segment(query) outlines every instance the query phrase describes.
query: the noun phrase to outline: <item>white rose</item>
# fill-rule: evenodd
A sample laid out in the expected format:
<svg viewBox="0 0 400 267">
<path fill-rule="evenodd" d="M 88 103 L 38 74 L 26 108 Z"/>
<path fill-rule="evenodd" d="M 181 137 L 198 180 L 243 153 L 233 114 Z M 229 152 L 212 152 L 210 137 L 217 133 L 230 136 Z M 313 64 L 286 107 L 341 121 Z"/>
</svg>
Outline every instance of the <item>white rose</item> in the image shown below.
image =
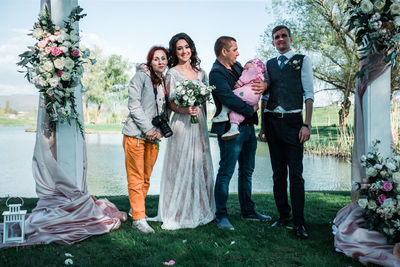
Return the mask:
<svg viewBox="0 0 400 267">
<path fill-rule="evenodd" d="M 373 159 L 374 157 L 374 156 L 370 151 L 367 155 L 368 160 L 369 159 Z"/>
<path fill-rule="evenodd" d="M 50 35 L 49 38 L 50 41 L 53 42 L 57 40 L 57 36 L 54 35 Z"/>
<path fill-rule="evenodd" d="M 377 206 L 376 202 L 372 200 L 371 200 L 369 201 L 368 202 L 368 209 L 375 210 Z"/>
<path fill-rule="evenodd" d="M 370 177 L 375 177 L 378 173 L 378 172 L 375 168 L 371 167 L 370 166 L 367 170 L 367 176 Z"/>
<path fill-rule="evenodd" d="M 46 61 L 43 66 L 44 70 L 47 72 L 52 72 L 54 70 L 54 66 L 52 62 L 50 61 Z"/>
<path fill-rule="evenodd" d="M 371 2 L 372 1 L 367 0 L 363 0 L 360 5 L 360 7 L 361 11 L 365 14 L 369 14 L 373 9 L 374 6 L 373 5 Z"/>
<path fill-rule="evenodd" d="M 391 162 L 387 162 L 386 165 L 389 170 L 394 171 L 396 168 L 396 166 Z"/>
<path fill-rule="evenodd" d="M 54 61 L 54 66 L 58 69 L 62 70 L 64 66 L 64 62 L 63 58 L 59 58 Z"/>
<path fill-rule="evenodd" d="M 374 4 L 375 8 L 378 10 L 380 10 L 385 6 L 386 2 L 385 0 L 376 0 Z"/>
<path fill-rule="evenodd" d="M 62 76 L 61 77 L 62 80 L 65 81 L 69 81 L 71 78 L 71 74 L 68 72 L 63 72 Z"/>
<path fill-rule="evenodd" d="M 66 68 L 71 69 L 74 67 L 74 61 L 71 59 L 67 57 L 64 61 L 64 65 Z"/>
<path fill-rule="evenodd" d="M 42 36 L 44 32 L 43 31 L 41 28 L 37 28 L 33 31 L 33 35 L 36 39 L 40 39 Z"/>
<path fill-rule="evenodd" d="M 66 47 L 71 47 L 72 46 L 71 42 L 67 41 L 64 41 L 62 45 Z"/>
<path fill-rule="evenodd" d="M 83 53 L 87 48 L 85 45 L 81 44 L 80 44 L 79 48 Z"/>
<path fill-rule="evenodd" d="M 393 20 L 396 26 L 400 26 L 400 16 L 395 16 Z M 399 161 L 399 156 L 396 156 L 395 159 L 398 163 Z"/>
<path fill-rule="evenodd" d="M 68 52 L 68 48 L 65 46 L 61 46 L 58 48 L 64 52 L 62 53 L 64 53 Z"/>
<path fill-rule="evenodd" d="M 188 100 L 189 99 L 187 95 L 184 95 L 183 98 L 183 100 Z"/>
<path fill-rule="evenodd" d="M 381 170 L 383 166 L 380 164 L 375 164 L 374 168 L 378 170 Z"/>
<path fill-rule="evenodd" d="M 392 175 L 393 180 L 396 184 L 400 184 L 400 172 L 397 172 L 393 173 L 393 177 Z"/>
<path fill-rule="evenodd" d="M 78 42 L 79 40 L 79 35 L 72 35 L 71 33 L 70 38 L 71 42 L 74 43 Z"/>
<path fill-rule="evenodd" d="M 392 15 L 396 15 L 400 14 L 400 3 L 394 3 L 390 6 L 390 10 L 392 14 Z"/>
<path fill-rule="evenodd" d="M 358 201 L 359 206 L 362 208 L 366 208 L 368 203 L 368 200 L 365 198 L 360 198 Z"/>
<path fill-rule="evenodd" d="M 49 82 L 51 87 L 57 87 L 58 83 L 59 85 L 60 79 L 60 78 L 56 76 L 52 78 L 51 78 Z"/>
</svg>

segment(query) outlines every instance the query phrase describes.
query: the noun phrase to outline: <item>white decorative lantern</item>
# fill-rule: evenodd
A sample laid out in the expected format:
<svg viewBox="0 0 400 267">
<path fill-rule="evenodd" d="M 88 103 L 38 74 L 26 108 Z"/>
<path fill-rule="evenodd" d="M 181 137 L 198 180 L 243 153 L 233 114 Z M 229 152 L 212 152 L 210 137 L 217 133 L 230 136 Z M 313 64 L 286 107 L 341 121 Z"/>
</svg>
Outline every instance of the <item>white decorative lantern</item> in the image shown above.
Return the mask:
<svg viewBox="0 0 400 267">
<path fill-rule="evenodd" d="M 24 242 L 25 228 L 25 220 L 26 210 L 20 210 L 20 208 L 24 203 L 23 199 L 19 197 L 23 203 L 19 204 L 7 204 L 11 197 L 9 197 L 6 202 L 6 206 L 9 207 L 9 211 L 6 211 L 2 213 L 4 219 L 3 238 L 3 243 L 15 242 L 22 243 Z"/>
</svg>

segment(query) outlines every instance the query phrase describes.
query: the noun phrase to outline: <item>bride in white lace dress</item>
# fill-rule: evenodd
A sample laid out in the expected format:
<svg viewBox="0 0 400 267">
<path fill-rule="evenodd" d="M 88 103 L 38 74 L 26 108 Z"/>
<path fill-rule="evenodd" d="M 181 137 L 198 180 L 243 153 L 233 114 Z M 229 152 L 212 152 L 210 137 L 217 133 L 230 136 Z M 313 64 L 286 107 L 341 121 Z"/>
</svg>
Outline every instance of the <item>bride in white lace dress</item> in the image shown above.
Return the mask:
<svg viewBox="0 0 400 267">
<path fill-rule="evenodd" d="M 171 101 L 168 105 L 174 113 L 170 123 L 173 135 L 167 139 L 167 144 L 161 181 L 158 214 L 157 219 L 163 222 L 162 229 L 194 228 L 200 225 L 206 224 L 213 220 L 215 216 L 214 183 L 214 177 L 207 126 L 205 107 L 179 107 Z M 172 37 L 169 46 L 169 62 L 170 68 L 166 76 L 166 84 L 170 99 L 174 97 L 176 84 L 184 80 L 198 80 L 208 86 L 208 79 L 204 71 L 198 68 L 200 61 L 197 57 L 196 49 L 192 40 L 188 35 L 181 33 Z M 199 123 L 193 125 L 190 121 L 191 115 L 198 115 Z"/>
</svg>

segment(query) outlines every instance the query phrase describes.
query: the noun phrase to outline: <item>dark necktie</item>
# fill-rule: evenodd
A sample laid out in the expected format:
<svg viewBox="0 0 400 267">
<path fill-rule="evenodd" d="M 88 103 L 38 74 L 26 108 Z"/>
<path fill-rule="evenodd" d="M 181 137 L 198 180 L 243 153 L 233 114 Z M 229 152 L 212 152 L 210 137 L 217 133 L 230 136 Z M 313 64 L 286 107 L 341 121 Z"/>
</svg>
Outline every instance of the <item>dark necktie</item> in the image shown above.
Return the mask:
<svg viewBox="0 0 400 267">
<path fill-rule="evenodd" d="M 280 55 L 278 59 L 280 62 L 280 66 L 279 64 L 280 69 L 283 69 L 284 65 L 285 67 L 285 62 L 287 59 L 287 57 L 283 55 Z"/>
</svg>

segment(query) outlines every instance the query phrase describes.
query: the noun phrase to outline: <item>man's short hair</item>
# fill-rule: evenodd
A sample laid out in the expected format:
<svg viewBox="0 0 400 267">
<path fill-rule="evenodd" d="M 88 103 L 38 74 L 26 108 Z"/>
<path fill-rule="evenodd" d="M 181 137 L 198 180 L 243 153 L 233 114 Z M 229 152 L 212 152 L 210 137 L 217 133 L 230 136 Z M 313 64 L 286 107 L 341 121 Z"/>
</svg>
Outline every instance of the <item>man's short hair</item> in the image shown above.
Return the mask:
<svg viewBox="0 0 400 267">
<path fill-rule="evenodd" d="M 231 41 L 237 42 L 235 41 L 237 40 L 232 37 L 228 36 L 220 36 L 216 41 L 214 46 L 214 50 L 216 57 L 219 57 L 221 54 L 223 48 L 224 50 L 224 48 L 229 51 L 232 45 L 231 46 Z"/>
<path fill-rule="evenodd" d="M 275 27 L 274 27 L 272 31 L 272 38 L 274 34 L 278 31 L 282 29 L 286 29 L 288 33 L 289 37 L 291 37 L 291 32 L 289 28 L 287 26 L 283 25 L 279 25 Z"/>
</svg>

